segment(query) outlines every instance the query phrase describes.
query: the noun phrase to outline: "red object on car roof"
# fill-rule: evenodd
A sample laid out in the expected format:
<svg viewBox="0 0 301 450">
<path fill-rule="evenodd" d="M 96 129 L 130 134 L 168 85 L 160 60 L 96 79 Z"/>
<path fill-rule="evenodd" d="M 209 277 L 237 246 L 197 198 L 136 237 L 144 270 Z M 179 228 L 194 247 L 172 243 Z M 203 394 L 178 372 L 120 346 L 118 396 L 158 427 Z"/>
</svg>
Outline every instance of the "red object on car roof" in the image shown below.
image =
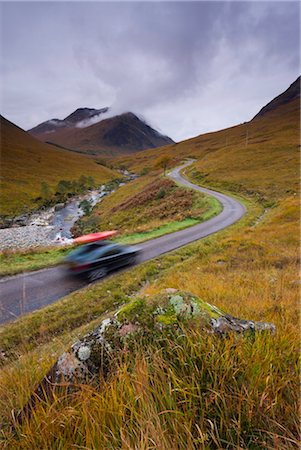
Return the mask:
<svg viewBox="0 0 301 450">
<path fill-rule="evenodd" d="M 107 231 L 89 234 L 88 235 L 84 235 L 74 239 L 74 242 L 79 244 L 83 244 L 106 239 L 118 233 L 117 232 L 116 230 L 115 230 L 111 230 L 113 231 Z"/>
</svg>

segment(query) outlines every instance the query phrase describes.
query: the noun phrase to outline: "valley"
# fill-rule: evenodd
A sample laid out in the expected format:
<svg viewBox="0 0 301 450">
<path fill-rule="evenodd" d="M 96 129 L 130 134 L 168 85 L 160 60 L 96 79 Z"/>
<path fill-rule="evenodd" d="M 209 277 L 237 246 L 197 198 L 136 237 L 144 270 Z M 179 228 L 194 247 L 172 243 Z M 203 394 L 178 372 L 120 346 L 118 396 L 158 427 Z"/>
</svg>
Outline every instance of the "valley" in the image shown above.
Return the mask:
<svg viewBox="0 0 301 450">
<path fill-rule="evenodd" d="M 34 311 L 0 327 L 1 355 L 0 390 L 1 422 L 6 448 L 39 448 L 47 441 L 46 448 L 71 448 L 74 442 L 96 448 L 101 444 L 105 448 L 133 448 L 142 442 L 141 448 L 176 449 L 215 448 L 294 449 L 298 447 L 299 383 L 299 263 L 299 157 L 300 79 L 249 122 L 164 147 L 105 159 L 107 174 L 114 177 L 120 167 L 142 175 L 107 198 L 94 210 L 93 223 L 84 218 L 80 221 L 81 233 L 89 232 L 100 226 L 119 225 L 125 238 L 140 225 L 142 234 L 164 223 L 158 223 L 159 212 L 170 206 L 173 217 L 181 221 L 184 210 L 206 212 L 191 194 L 184 194 L 185 206 L 176 213 L 172 208 L 174 197 L 181 198 L 180 192 L 170 185 L 158 163 L 158 157 L 166 156 L 167 169 L 175 182 L 213 194 L 223 203 L 223 211 L 206 222 L 143 243 L 142 263 L 87 286 L 70 284 L 63 286 L 60 267 L 11 278 L 9 290 L 16 288 L 23 294 L 27 281 L 38 295 L 28 290 L 25 306 L 19 293 L 11 314 L 26 313 L 27 298 L 33 298 Z M 11 431 L 11 411 L 20 411 L 36 387 L 55 363 L 77 339 L 94 330 L 103 320 L 135 301 L 144 301 L 151 305 L 154 298 L 170 289 L 176 292 L 188 292 L 235 317 L 275 324 L 276 333 L 231 334 L 222 338 L 204 332 L 198 321 L 182 321 L 180 335 L 175 334 L 173 325 L 165 324 L 166 334 L 162 339 L 143 341 L 143 334 L 120 354 L 111 356 L 114 369 L 107 378 L 79 384 L 74 393 L 60 392 L 54 399 L 39 403 L 31 420 Z M 181 170 L 185 179 L 172 169 L 188 159 L 194 160 Z M 12 301 L 6 293 L 7 311 Z M 155 198 L 162 187 L 166 194 Z M 169 223 L 171 216 L 167 214 L 165 223 Z M 143 203 L 148 192 L 148 203 Z"/>
<path fill-rule="evenodd" d="M 25 313 L 31 312 L 55 301 L 73 291 L 85 286 L 86 283 L 78 279 L 70 279 L 64 267 L 59 268 L 40 271 L 31 275 L 27 273 L 11 279 L 0 280 L 0 285 L 2 298 L 0 306 L 1 312 L 1 316 L 0 323 L 4 323 Z M 200 224 L 146 242 L 138 244 L 142 252 L 139 258 L 139 264 L 144 262 L 203 238 L 233 224 L 243 216 L 246 210 L 244 206 L 236 200 L 219 193 L 215 192 L 196 186 L 182 178 L 179 172 L 191 164 L 191 160 L 189 162 L 171 172 L 170 177 L 178 182 L 191 188 L 215 197 L 222 205 L 222 212 L 215 217 Z M 56 286 L 55 290 L 51 287 Z"/>
</svg>

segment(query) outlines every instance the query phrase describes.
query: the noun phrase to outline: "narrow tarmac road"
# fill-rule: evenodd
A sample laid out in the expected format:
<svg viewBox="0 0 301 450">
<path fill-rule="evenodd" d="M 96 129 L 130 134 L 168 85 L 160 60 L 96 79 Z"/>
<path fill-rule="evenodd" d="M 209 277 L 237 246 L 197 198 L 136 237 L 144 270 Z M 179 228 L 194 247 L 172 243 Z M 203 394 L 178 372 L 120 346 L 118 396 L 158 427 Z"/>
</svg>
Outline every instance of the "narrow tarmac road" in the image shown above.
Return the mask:
<svg viewBox="0 0 301 450">
<path fill-rule="evenodd" d="M 83 280 L 70 278 L 67 274 L 63 266 L 56 267 L 37 271 L 14 276 L 0 280 L 0 325 L 9 322 L 26 313 L 34 311 L 54 302 L 70 293 L 83 287 L 87 284 Z M 174 180 L 188 187 L 215 197 L 222 204 L 223 208 L 222 212 L 210 220 L 177 232 L 162 236 L 138 245 L 142 251 L 140 259 L 141 263 L 205 237 L 229 226 L 239 220 L 247 210 L 241 203 L 234 199 L 223 194 L 208 189 L 202 188 L 189 182 L 180 175 L 180 171 L 192 163 L 192 161 L 190 161 L 169 173 L 169 176 Z"/>
</svg>

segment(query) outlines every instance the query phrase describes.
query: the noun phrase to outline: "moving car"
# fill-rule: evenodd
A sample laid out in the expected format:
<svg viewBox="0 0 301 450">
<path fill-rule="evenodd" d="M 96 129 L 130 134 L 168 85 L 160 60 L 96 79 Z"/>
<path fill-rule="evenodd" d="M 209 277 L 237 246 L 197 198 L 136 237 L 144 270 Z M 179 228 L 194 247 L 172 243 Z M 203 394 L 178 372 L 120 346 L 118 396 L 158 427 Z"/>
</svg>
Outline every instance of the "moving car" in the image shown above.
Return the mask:
<svg viewBox="0 0 301 450">
<path fill-rule="evenodd" d="M 69 254 L 65 260 L 70 274 L 79 274 L 87 277 L 91 281 L 104 277 L 111 271 L 126 265 L 134 264 L 137 260 L 140 250 L 139 248 L 131 246 L 126 246 L 108 241 L 102 240 L 100 241 L 94 242 L 81 246 Z"/>
</svg>

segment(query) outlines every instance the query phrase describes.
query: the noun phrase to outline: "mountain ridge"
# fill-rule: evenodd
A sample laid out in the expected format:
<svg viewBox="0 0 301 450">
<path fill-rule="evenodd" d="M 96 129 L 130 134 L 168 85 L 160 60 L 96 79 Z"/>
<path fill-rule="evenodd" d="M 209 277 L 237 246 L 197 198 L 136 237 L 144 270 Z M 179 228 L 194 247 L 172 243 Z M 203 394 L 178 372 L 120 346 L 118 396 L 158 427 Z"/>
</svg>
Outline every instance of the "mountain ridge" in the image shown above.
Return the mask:
<svg viewBox="0 0 301 450">
<path fill-rule="evenodd" d="M 254 116 L 252 120 L 256 119 L 265 115 L 268 113 L 273 111 L 281 106 L 291 102 L 296 99 L 300 98 L 300 84 L 301 76 L 299 76 L 286 90 L 277 96 L 269 102 Z"/>
<path fill-rule="evenodd" d="M 109 112 L 110 108 L 106 107 L 101 109 L 85 108 L 79 108 L 62 120 L 60 119 L 51 119 L 36 126 L 27 131 L 41 141 L 63 146 L 71 150 L 84 152 L 88 154 L 114 156 L 126 154 L 151 148 L 155 148 L 174 143 L 172 139 L 156 130 L 135 114 L 131 112 L 127 112 L 107 118 L 101 118 L 102 115 Z"/>
</svg>

